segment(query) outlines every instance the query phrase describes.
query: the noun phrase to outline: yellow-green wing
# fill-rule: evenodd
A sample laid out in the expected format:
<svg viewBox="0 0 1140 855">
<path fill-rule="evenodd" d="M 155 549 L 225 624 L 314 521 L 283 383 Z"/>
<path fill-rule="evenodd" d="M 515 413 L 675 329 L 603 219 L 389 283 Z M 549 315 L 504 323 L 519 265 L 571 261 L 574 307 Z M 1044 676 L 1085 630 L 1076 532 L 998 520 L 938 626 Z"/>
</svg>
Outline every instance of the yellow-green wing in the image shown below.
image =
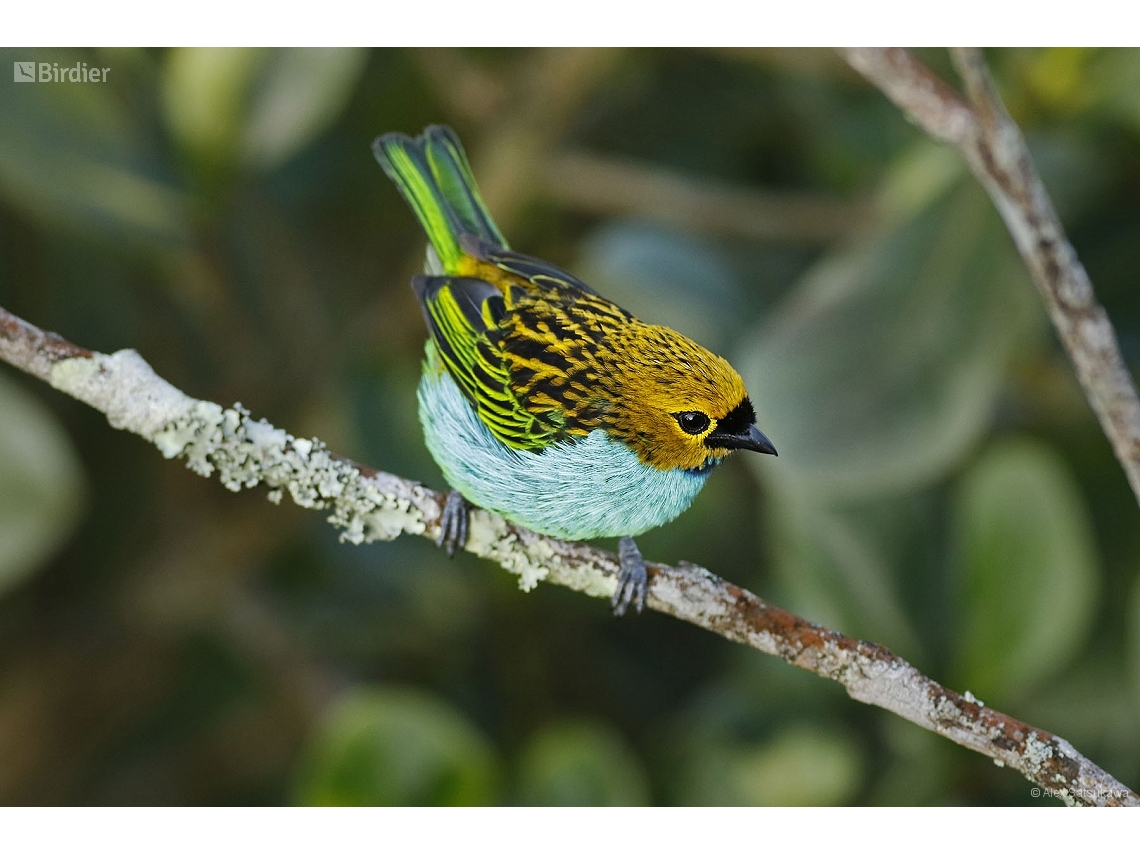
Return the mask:
<svg viewBox="0 0 1140 855">
<path fill-rule="evenodd" d="M 499 325 L 507 309 L 502 293 L 495 285 L 477 278 L 416 276 L 412 283 L 437 348 L 449 373 L 474 407 L 481 420 L 500 441 L 513 448 L 537 451 L 559 438 L 563 432 L 562 419 L 557 411 L 534 413 L 525 408 L 512 388 L 510 366 L 502 347 L 503 337 Z"/>
</svg>

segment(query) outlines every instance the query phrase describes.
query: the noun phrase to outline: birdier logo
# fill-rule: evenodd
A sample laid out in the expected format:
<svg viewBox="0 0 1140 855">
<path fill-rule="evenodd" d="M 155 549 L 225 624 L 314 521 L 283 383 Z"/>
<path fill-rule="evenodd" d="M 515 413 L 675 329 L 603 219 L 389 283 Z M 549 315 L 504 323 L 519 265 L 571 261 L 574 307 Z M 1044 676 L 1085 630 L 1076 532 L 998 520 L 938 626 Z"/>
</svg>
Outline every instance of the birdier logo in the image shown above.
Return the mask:
<svg viewBox="0 0 1140 855">
<path fill-rule="evenodd" d="M 97 83 L 107 82 L 107 78 L 110 68 L 88 67 L 86 62 L 78 62 L 73 66 L 60 67 L 58 63 L 14 61 L 14 82 Z"/>
</svg>

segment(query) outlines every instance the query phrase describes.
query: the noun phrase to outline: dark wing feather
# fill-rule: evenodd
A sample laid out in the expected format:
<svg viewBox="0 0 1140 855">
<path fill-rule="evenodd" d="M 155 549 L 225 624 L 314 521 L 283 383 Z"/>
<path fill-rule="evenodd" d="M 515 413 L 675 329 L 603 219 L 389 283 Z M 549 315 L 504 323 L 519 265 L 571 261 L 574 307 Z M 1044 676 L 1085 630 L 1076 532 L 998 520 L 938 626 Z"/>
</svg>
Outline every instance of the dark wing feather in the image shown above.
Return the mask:
<svg viewBox="0 0 1140 855">
<path fill-rule="evenodd" d="M 596 292 L 585 283 L 563 269 L 543 260 L 512 251 L 502 246 L 498 246 L 466 232 L 459 237 L 460 247 L 473 257 L 492 263 L 507 273 L 519 278 L 543 291 L 554 289 L 568 290 L 596 296 Z"/>
<path fill-rule="evenodd" d="M 423 307 L 436 300 L 440 289 L 446 287 L 462 313 L 471 326 L 479 332 L 485 331 L 487 327 L 484 318 L 485 307 L 491 311 L 501 314 L 503 306 L 503 297 L 499 289 L 490 283 L 480 279 L 467 277 L 430 277 L 418 276 L 419 284 L 413 281 L 413 288 Z M 493 303 L 496 308 L 486 305 Z"/>
</svg>

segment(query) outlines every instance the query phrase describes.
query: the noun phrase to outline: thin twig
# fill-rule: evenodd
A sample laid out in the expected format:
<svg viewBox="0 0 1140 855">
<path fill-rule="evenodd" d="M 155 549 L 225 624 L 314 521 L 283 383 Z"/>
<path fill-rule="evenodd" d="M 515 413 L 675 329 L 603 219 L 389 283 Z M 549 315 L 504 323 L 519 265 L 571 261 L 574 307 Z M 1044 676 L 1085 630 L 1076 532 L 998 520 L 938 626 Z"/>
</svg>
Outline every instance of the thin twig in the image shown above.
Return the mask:
<svg viewBox="0 0 1140 855">
<path fill-rule="evenodd" d="M 690 230 L 755 240 L 773 240 L 809 244 L 825 244 L 847 235 L 866 222 L 871 213 L 870 205 L 802 193 L 762 192 L 707 180 L 698 180 L 637 163 L 568 150 L 550 157 L 545 169 L 545 188 L 552 198 L 565 207 L 605 215 L 635 215 Z"/>
<path fill-rule="evenodd" d="M 1029 270 L 1088 399 L 1140 504 L 1140 399 L 1123 358 L 1109 317 L 1096 298 L 1090 279 L 1068 239 L 1033 163 L 1020 130 L 1009 116 L 993 84 L 980 49 L 953 48 L 951 56 L 966 88 L 969 104 L 911 54 L 901 48 L 857 48 L 843 51 L 850 65 L 881 90 L 930 136 L 956 146 L 995 204 Z"/>
<path fill-rule="evenodd" d="M 415 482 L 357 464 L 329 452 L 319 440 L 300 440 L 261 420 L 255 422 L 239 404 L 231 408 L 189 397 L 156 375 L 137 353 L 128 349 L 111 355 L 89 352 L 38 329 L 0 308 L 0 357 L 106 414 L 112 426 L 136 433 L 155 444 L 166 457 L 183 457 L 192 470 L 207 477 L 216 472 L 225 486 L 234 491 L 265 483 L 274 502 L 287 491 L 299 506 L 329 510 L 329 521 L 342 529 L 341 539 L 354 543 L 393 539 L 404 532 L 436 537 L 445 497 Z M 853 699 L 885 709 L 1021 772 L 1025 777 L 1071 804 L 1140 805 L 1136 794 L 1077 752 L 1066 740 L 992 710 L 973 697 L 946 689 L 882 646 L 853 639 L 793 615 L 693 564 L 650 565 L 649 607 L 707 629 L 842 684 Z M 612 553 L 535 534 L 478 509 L 472 515 L 467 551 L 492 560 L 519 576 L 525 590 L 544 580 L 598 597 L 612 596 L 620 563 Z"/>
<path fill-rule="evenodd" d="M 510 223 L 523 212 L 539 183 L 543 164 L 557 140 L 596 85 L 621 57 L 621 49 L 571 48 L 548 48 L 539 50 L 515 69 L 516 77 L 503 106 L 487 124 L 471 154 L 475 173 L 479 176 L 480 191 L 489 210 L 494 210 L 497 224 L 511 234 Z"/>
<path fill-rule="evenodd" d="M 410 53 L 431 84 L 435 94 L 451 113 L 465 120 L 478 124 L 488 121 L 500 108 L 507 94 L 506 86 L 500 77 L 467 57 L 461 48 L 436 47 L 416 49 Z"/>
</svg>

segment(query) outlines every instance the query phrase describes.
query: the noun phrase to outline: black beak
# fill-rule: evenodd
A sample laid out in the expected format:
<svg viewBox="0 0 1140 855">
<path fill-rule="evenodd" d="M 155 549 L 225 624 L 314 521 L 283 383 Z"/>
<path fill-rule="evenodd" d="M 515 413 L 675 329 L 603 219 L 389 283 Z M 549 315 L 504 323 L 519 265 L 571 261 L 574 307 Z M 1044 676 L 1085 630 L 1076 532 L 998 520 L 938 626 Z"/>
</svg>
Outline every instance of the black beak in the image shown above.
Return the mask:
<svg viewBox="0 0 1140 855">
<path fill-rule="evenodd" d="M 738 449 L 755 451 L 761 453 L 778 456 L 775 448 L 769 439 L 759 430 L 754 425 L 750 425 L 743 433 L 724 433 L 717 431 L 710 433 L 705 439 L 705 444 L 711 448 Z"/>
</svg>

